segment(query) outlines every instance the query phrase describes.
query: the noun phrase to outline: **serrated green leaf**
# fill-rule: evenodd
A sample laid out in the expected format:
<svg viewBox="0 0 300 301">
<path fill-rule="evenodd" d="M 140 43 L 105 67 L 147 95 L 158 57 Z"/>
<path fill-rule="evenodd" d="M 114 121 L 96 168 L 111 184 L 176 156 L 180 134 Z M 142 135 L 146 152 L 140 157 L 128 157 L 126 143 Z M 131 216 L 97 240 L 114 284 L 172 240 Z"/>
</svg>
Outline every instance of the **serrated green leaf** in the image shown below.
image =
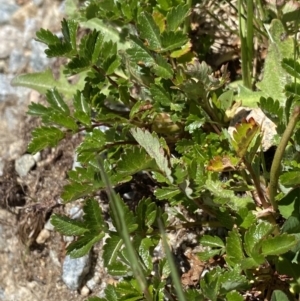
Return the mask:
<svg viewBox="0 0 300 301">
<path fill-rule="evenodd" d="M 42 72 L 29 74 L 19 75 L 13 78 L 11 82 L 11 86 L 20 86 L 29 88 L 37 91 L 42 94 L 46 94 L 47 91 L 55 87 L 59 93 L 62 93 L 65 97 L 69 99 L 75 94 L 77 89 L 79 90 L 83 89 L 84 85 L 81 81 L 74 85 L 70 85 L 66 78 L 62 74 L 59 79 L 60 80 L 55 80 L 51 70 L 47 69 L 46 71 Z"/>
<path fill-rule="evenodd" d="M 56 111 L 52 111 L 48 116 L 44 116 L 43 121 L 49 123 L 47 122 L 52 122 L 57 125 L 64 127 L 67 129 L 69 129 L 75 132 L 76 131 L 78 130 L 78 126 L 76 122 L 71 116 L 67 116 L 66 114 Z"/>
<path fill-rule="evenodd" d="M 240 197 L 236 196 L 233 190 L 225 189 L 224 188 L 223 183 L 220 181 L 215 181 L 208 179 L 207 179 L 205 183 L 206 187 L 214 196 L 214 201 L 215 203 L 225 205 L 231 208 L 236 211 L 240 210 L 242 208 L 251 208 L 251 206 L 254 210 L 254 203 L 252 198 L 250 197 L 244 196 L 246 197 Z"/>
<path fill-rule="evenodd" d="M 292 83 L 285 86 L 285 91 L 287 96 L 292 96 L 296 99 L 294 100 L 299 100 L 300 98 L 300 84 L 298 83 Z"/>
<path fill-rule="evenodd" d="M 88 231 L 87 227 L 86 226 L 83 222 L 77 220 L 71 219 L 65 216 L 54 214 L 51 217 L 51 223 L 55 228 L 55 230 L 66 236 L 78 236 Z"/>
<path fill-rule="evenodd" d="M 104 21 L 97 17 L 96 17 L 84 22 L 80 22 L 80 25 L 85 28 L 88 28 L 92 30 L 96 29 L 97 30 L 101 32 L 101 33 L 104 37 L 104 41 L 110 40 L 118 44 L 118 49 L 125 49 L 129 48 L 129 42 L 124 42 L 121 38 L 120 34 L 116 26 Z"/>
<path fill-rule="evenodd" d="M 206 298 L 212 301 L 216 301 L 217 299 L 220 287 L 220 277 L 218 269 L 215 269 L 205 274 L 203 278 L 200 281 L 200 286 L 203 293 Z"/>
<path fill-rule="evenodd" d="M 54 35 L 51 31 L 41 28 L 37 33 L 36 31 L 37 40 L 47 45 L 52 44 L 60 43 L 60 40 L 58 36 Z"/>
<path fill-rule="evenodd" d="M 300 184 L 300 176 L 299 178 L 300 171 L 288 171 L 286 172 L 280 176 L 280 183 L 286 187 L 294 187 Z"/>
<path fill-rule="evenodd" d="M 170 105 L 172 101 L 170 94 L 166 92 L 164 88 L 156 84 L 151 84 L 149 89 L 152 96 L 155 101 L 163 106 L 170 106 Z"/>
<path fill-rule="evenodd" d="M 270 97 L 266 98 L 265 97 L 261 97 L 259 102 L 258 105 L 262 110 L 265 114 L 277 123 L 281 122 L 279 121 L 284 121 L 284 112 L 283 108 L 280 104 L 278 100 L 274 100 L 274 99 Z"/>
<path fill-rule="evenodd" d="M 173 78 L 174 71 L 173 70 L 171 66 L 167 61 L 166 59 L 159 55 L 157 55 L 155 59 L 156 63 L 153 67 L 153 70 L 156 75 L 165 79 L 169 79 Z"/>
<path fill-rule="evenodd" d="M 199 259 L 203 261 L 206 261 L 212 258 L 217 255 L 220 255 L 220 249 L 215 249 L 207 251 L 203 252 L 200 252 L 198 255 Z"/>
<path fill-rule="evenodd" d="M 299 211 L 300 197 L 300 188 L 298 187 L 292 190 L 278 202 L 278 207 L 281 215 L 286 219 L 287 219 L 295 212 L 297 215 Z"/>
<path fill-rule="evenodd" d="M 265 256 L 272 255 L 278 255 L 283 254 L 287 252 L 293 248 L 297 243 L 297 241 L 295 238 L 295 236 L 284 233 L 284 234 L 279 235 L 272 238 L 268 238 L 268 239 L 263 241 L 262 244 L 262 252 Z"/>
<path fill-rule="evenodd" d="M 59 41 L 61 42 L 54 44 L 50 44 L 48 45 L 48 49 L 45 50 L 46 55 L 50 58 L 55 57 L 63 57 L 69 55 L 69 54 L 72 50 L 72 48 L 71 44 L 63 41 Z"/>
<path fill-rule="evenodd" d="M 130 58 L 131 61 L 137 64 L 141 64 L 149 67 L 155 64 L 155 61 L 150 52 L 138 38 L 134 36 L 130 36 L 131 46 L 131 48 L 126 50 L 126 52 Z"/>
<path fill-rule="evenodd" d="M 98 190 L 105 187 L 103 183 L 93 183 L 95 185 L 92 185 L 92 183 L 88 183 L 82 182 L 84 183 L 80 183 L 73 181 L 72 180 L 71 184 L 67 185 L 64 186 L 64 189 L 62 193 L 62 197 L 65 203 L 87 196 L 90 194 L 94 193 Z"/>
<path fill-rule="evenodd" d="M 159 51 L 161 48 L 161 43 L 160 32 L 158 27 L 155 23 L 152 16 L 147 12 L 142 12 L 138 17 L 138 23 L 137 27 L 140 33 L 141 38 L 147 41 L 150 50 Z"/>
<path fill-rule="evenodd" d="M 82 143 L 77 149 L 78 156 L 78 160 L 81 162 L 87 162 L 94 158 L 95 156 L 94 152 L 97 151 L 101 151 L 106 142 L 106 137 L 105 135 L 100 129 L 94 128 L 92 132 L 87 134 L 84 141 Z"/>
<path fill-rule="evenodd" d="M 282 66 L 285 70 L 287 72 L 293 77 L 299 79 L 300 79 L 300 63 L 294 59 L 292 58 L 283 58 L 282 62 Z"/>
<path fill-rule="evenodd" d="M 38 103 L 33 103 L 33 102 L 29 105 L 27 114 L 35 116 L 40 116 L 40 117 L 44 116 L 48 116 L 49 115 L 49 111 L 51 111 L 51 109 L 44 106 Z"/>
<path fill-rule="evenodd" d="M 161 37 L 162 48 L 162 52 L 172 51 L 181 47 L 187 43 L 188 42 L 188 38 L 186 34 L 180 31 L 176 32 L 172 31 L 170 32 L 164 32 Z"/>
<path fill-rule="evenodd" d="M 83 208 L 84 214 L 83 218 L 85 222 L 89 229 L 89 231 L 97 233 L 106 229 L 102 214 L 102 211 L 97 201 L 93 199 L 90 199 L 86 200 Z"/>
<path fill-rule="evenodd" d="M 175 196 L 181 193 L 181 192 L 178 187 L 172 186 L 167 186 L 169 187 L 157 188 L 154 193 L 154 194 L 158 200 L 169 200 L 173 198 Z"/>
<path fill-rule="evenodd" d="M 244 244 L 245 250 L 248 256 L 255 256 L 255 254 L 258 254 L 259 250 L 258 248 L 261 244 L 262 240 L 266 238 L 267 236 L 271 234 L 275 227 L 271 224 L 266 222 L 260 222 L 260 223 L 256 225 L 256 224 L 252 225 L 246 232 L 244 238 Z"/>
<path fill-rule="evenodd" d="M 226 300 L 229 301 L 243 301 L 244 299 L 244 297 L 236 291 L 233 291 L 226 294 Z"/>
<path fill-rule="evenodd" d="M 77 92 L 74 96 L 74 98 L 73 102 L 75 111 L 74 112 L 74 118 L 75 118 L 82 123 L 88 126 L 92 125 L 91 124 L 91 108 L 89 104 L 87 102 L 83 94 L 78 91 Z"/>
<path fill-rule="evenodd" d="M 76 38 L 78 23 L 71 19 L 63 19 L 61 23 L 62 25 L 62 31 L 64 38 L 66 42 L 71 43 L 72 48 L 75 49 L 76 49 L 77 45 L 76 44 Z"/>
<path fill-rule="evenodd" d="M 87 254 L 90 251 L 94 244 L 101 240 L 105 235 L 105 233 L 99 233 L 97 236 L 95 233 L 85 232 L 77 241 L 73 242 L 67 247 L 67 251 L 70 256 L 74 258 L 78 258 L 83 256 Z"/>
<path fill-rule="evenodd" d="M 232 292 L 230 291 L 237 290 L 246 289 L 248 285 L 248 281 L 246 277 L 242 274 L 240 268 L 237 266 L 235 266 L 234 269 L 223 272 L 220 276 L 220 279 L 221 293 L 228 292 Z"/>
<path fill-rule="evenodd" d="M 171 175 L 171 170 L 169 167 L 168 161 L 164 154 L 163 148 L 158 138 L 152 134 L 148 131 L 144 131 L 139 128 L 135 128 L 137 129 L 131 129 L 130 131 L 133 136 L 135 139 L 146 151 L 156 162 L 161 171 L 162 171 L 171 183 L 173 182 L 173 179 Z"/>
<path fill-rule="evenodd" d="M 111 266 L 116 259 L 118 255 L 118 251 L 119 251 L 123 244 L 123 241 L 121 237 L 116 234 L 112 233 L 110 233 L 110 237 L 108 238 L 107 239 L 103 248 L 103 253 L 102 257 L 104 262 L 104 264 L 106 267 Z"/>
<path fill-rule="evenodd" d="M 264 70 L 263 80 L 255 85 L 259 88 L 259 89 L 274 99 L 279 101 L 282 106 L 284 106 L 286 101 L 286 97 L 284 94 L 284 85 L 289 81 L 289 76 L 282 67 L 281 62 L 282 58 L 293 58 L 294 54 L 294 45 L 293 38 L 289 37 L 282 41 L 281 37 L 286 31 L 282 23 L 279 19 L 273 19 L 269 31 L 271 37 L 271 43 L 269 43 L 268 53 L 265 61 Z"/>
<path fill-rule="evenodd" d="M 178 58 L 190 52 L 192 47 L 192 44 L 189 40 L 186 44 L 181 47 L 181 49 L 173 51 L 172 52 L 170 56 L 170 57 L 174 58 Z"/>
<path fill-rule="evenodd" d="M 45 127 L 36 128 L 32 133 L 32 137 L 33 137 L 28 146 L 28 151 L 32 153 L 35 153 L 47 147 L 53 147 L 57 145 L 59 141 L 63 139 L 64 137 L 64 133 L 60 130 L 54 127 L 47 127 L 43 126 Z"/>
<path fill-rule="evenodd" d="M 146 219 L 145 222 L 146 226 L 151 227 L 155 221 L 158 213 L 157 211 L 157 207 L 155 203 L 153 202 L 147 206 L 145 217 L 146 215 Z"/>
<path fill-rule="evenodd" d="M 142 240 L 138 250 L 138 254 L 142 259 L 147 271 L 151 273 L 153 266 L 152 258 L 150 250 L 154 245 L 151 239 L 147 237 L 143 239 Z"/>
<path fill-rule="evenodd" d="M 67 71 L 69 75 L 77 74 L 81 72 L 83 72 L 89 69 L 90 67 L 90 62 L 87 58 L 83 57 L 73 57 L 67 65 Z"/>
<path fill-rule="evenodd" d="M 204 246 L 205 246 L 213 248 L 223 248 L 225 246 L 222 240 L 218 237 L 217 236 L 203 235 L 200 240 L 200 243 Z"/>
<path fill-rule="evenodd" d="M 152 169 L 156 167 L 156 165 L 153 159 L 147 154 L 145 150 L 135 146 L 130 148 L 125 149 L 125 150 L 117 164 L 118 172 L 122 174 L 131 175 L 143 170 L 146 170 L 150 168 Z"/>
<path fill-rule="evenodd" d="M 110 75 L 115 72 L 118 67 L 120 66 L 121 62 L 121 61 L 119 57 L 120 56 L 114 55 L 104 61 L 102 65 L 104 72 L 105 70 L 106 75 Z"/>
<path fill-rule="evenodd" d="M 288 301 L 290 300 L 286 294 L 282 291 L 278 290 L 274 290 L 272 294 L 271 301 Z"/>
<path fill-rule="evenodd" d="M 229 265 L 233 267 L 236 265 L 240 264 L 240 263 L 244 258 L 244 256 L 242 248 L 242 244 L 240 235 L 236 229 L 233 229 L 233 230 L 229 232 L 228 236 L 226 239 L 226 261 Z"/>
<path fill-rule="evenodd" d="M 181 23 L 184 22 L 189 12 L 189 8 L 188 4 L 179 4 L 178 6 L 174 7 L 173 6 L 169 12 L 168 12 L 166 20 L 167 26 L 167 30 L 172 32 L 173 31 L 177 31 Z"/>
<path fill-rule="evenodd" d="M 201 128 L 202 126 L 205 122 L 205 118 L 197 115 L 191 114 L 187 117 L 186 123 L 185 130 L 192 134 L 195 130 Z"/>
<path fill-rule="evenodd" d="M 138 225 L 136 223 L 136 218 L 134 215 L 134 214 L 128 207 L 121 199 L 119 195 L 116 195 L 116 197 L 118 200 L 118 201 L 122 208 L 122 218 L 126 225 L 126 227 L 129 233 L 131 233 L 137 229 L 138 227 Z M 116 216 L 113 214 L 112 213 L 114 227 L 115 225 L 116 227 L 117 221 Z"/>
<path fill-rule="evenodd" d="M 237 125 L 236 126 L 234 132 L 233 131 L 232 145 L 237 154 L 240 158 L 243 158 L 247 151 L 247 150 L 256 134 L 257 134 L 260 128 L 253 118 L 251 118 L 247 121 L 246 119 Z"/>
<path fill-rule="evenodd" d="M 92 64 L 96 64 L 98 60 L 101 53 L 102 47 L 104 41 L 104 37 L 103 34 L 99 33 L 98 34 L 95 43 L 93 52 L 91 60 Z"/>
</svg>

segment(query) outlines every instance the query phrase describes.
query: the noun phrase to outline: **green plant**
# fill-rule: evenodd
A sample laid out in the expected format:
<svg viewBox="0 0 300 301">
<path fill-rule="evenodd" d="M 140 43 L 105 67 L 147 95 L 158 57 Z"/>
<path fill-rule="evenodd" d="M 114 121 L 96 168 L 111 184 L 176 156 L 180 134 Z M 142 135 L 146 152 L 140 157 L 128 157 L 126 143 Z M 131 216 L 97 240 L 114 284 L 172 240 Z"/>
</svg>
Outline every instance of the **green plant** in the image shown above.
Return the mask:
<svg viewBox="0 0 300 301">
<path fill-rule="evenodd" d="M 295 49 L 293 40 L 289 36 L 282 42 L 281 37 L 285 30 L 280 19 L 271 21 L 270 33 L 271 39 L 263 80 L 256 85 L 260 90 L 255 92 L 243 88 L 238 95 L 228 89 L 229 75 L 223 66 L 218 78 L 204 61 L 200 63 L 189 39 L 188 18 L 192 5 L 178 0 L 168 1 L 90 1 L 71 18 L 62 21 L 62 39 L 42 28 L 37 34 L 37 39 L 48 46 L 46 52 L 49 57 L 67 57 L 68 63 L 63 67 L 59 82 L 54 80 L 48 70 L 42 77 L 30 75 L 18 76 L 13 83 L 33 87 L 45 93 L 45 82 L 54 87 L 46 91 L 47 107 L 37 103 L 30 104 L 28 113 L 41 118 L 43 125 L 33 131 L 28 150 L 34 152 L 54 146 L 66 137 L 84 132 L 84 139 L 77 149 L 77 159 L 81 166 L 69 172 L 69 182 L 61 196 L 66 203 L 81 198 L 85 198 L 84 215 L 82 222 L 55 214 L 50 221 L 61 234 L 77 236 L 77 240 L 68 246 L 67 252 L 76 258 L 84 255 L 108 233 L 103 256 L 109 274 L 125 278 L 116 286 L 108 285 L 105 300 L 163 300 L 165 295 L 176 300 L 243 300 L 243 292 L 257 287 L 273 300 L 288 300 L 286 292 L 300 293 L 300 264 L 298 259 L 300 230 L 299 200 L 299 134 L 300 64 L 294 57 Z M 182 289 L 167 242 L 166 233 L 179 227 L 187 229 L 209 225 L 226 229 L 224 237 L 205 234 L 198 241 L 205 249 L 198 257 L 204 261 L 212 258 L 220 259 L 218 266 L 205 274 L 196 287 Z M 263 132 L 254 119 L 242 119 L 229 135 L 228 126 L 241 99 L 252 106 L 259 106 L 277 126 L 278 137 L 272 142 L 277 148 L 269 170 L 262 149 Z M 124 200 L 112 189 L 143 176 L 152 182 L 150 192 L 138 201 L 134 209 L 130 209 Z M 109 229 L 95 197 L 101 189 L 106 189 L 110 200 L 110 215 L 115 231 Z M 152 260 L 153 251 L 162 238 L 168 260 L 162 259 L 154 264 Z M 69 87 L 64 76 L 79 74 L 82 79 L 75 85 Z M 80 24 L 90 28 L 81 39 L 77 40 L 77 31 Z M 174 227 L 169 220 L 173 213 L 179 222 Z M 167 288 L 167 282 L 170 271 L 173 278 L 172 285 Z M 165 212 L 165 203 L 172 207 L 175 213 Z M 181 206 L 188 212 L 184 215 L 175 209 Z M 280 275 L 288 275 L 289 283 L 282 281 Z M 207 222 L 202 215 L 211 216 Z M 190 222 L 186 215 L 195 220 Z"/>
</svg>

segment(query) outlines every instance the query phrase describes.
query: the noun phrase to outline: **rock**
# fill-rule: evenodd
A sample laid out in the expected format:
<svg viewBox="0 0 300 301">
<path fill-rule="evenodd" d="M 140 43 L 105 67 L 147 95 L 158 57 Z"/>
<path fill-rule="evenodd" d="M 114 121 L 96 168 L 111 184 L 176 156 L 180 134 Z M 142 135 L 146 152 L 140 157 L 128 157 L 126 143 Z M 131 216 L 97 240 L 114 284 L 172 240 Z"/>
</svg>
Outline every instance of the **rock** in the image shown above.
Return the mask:
<svg viewBox="0 0 300 301">
<path fill-rule="evenodd" d="M 44 244 L 49 237 L 51 236 L 50 231 L 46 229 L 42 229 L 37 238 L 36 237 L 36 242 L 39 244 Z"/>
<path fill-rule="evenodd" d="M 14 49 L 13 49 L 10 55 L 9 62 L 9 66 L 8 68 L 10 73 L 17 73 L 24 69 L 26 65 L 28 60 L 26 56 L 24 55 L 24 51 L 20 49 L 16 48 Z"/>
<path fill-rule="evenodd" d="M 51 219 L 48 219 L 44 226 L 44 230 L 45 229 L 49 231 L 54 231 L 54 227 L 51 223 Z"/>
<path fill-rule="evenodd" d="M 22 177 L 26 176 L 31 169 L 35 164 L 36 163 L 33 156 L 29 154 L 26 154 L 16 160 L 15 163 L 15 169 L 19 176 Z"/>
<path fill-rule="evenodd" d="M 23 33 L 15 27 L 10 25 L 5 25 L 1 27 L 0 28 L 0 42 L 1 40 L 0 47 L 0 59 L 9 57 L 13 49 L 18 48 L 18 49 L 22 49 L 23 39 Z"/>
<path fill-rule="evenodd" d="M 19 101 L 23 101 L 25 96 L 29 94 L 30 90 L 30 89 L 22 87 L 13 87 L 10 85 L 11 81 L 13 78 L 13 76 L 11 75 L 1 74 L 0 72 L 0 102 L 2 101 L 6 101 L 9 97 L 10 96 L 17 95 L 19 99 Z M 1 52 L 2 42 L 1 44 L 0 42 L 0 54 Z M 0 35 L 0 40 L 1 38 L 1 33 Z"/>
<path fill-rule="evenodd" d="M 65 258 L 63 264 L 63 270 L 62 279 L 63 281 L 69 289 L 73 290 L 77 290 L 81 285 L 84 278 L 87 274 L 89 272 L 90 266 L 90 255 L 88 254 L 84 256 L 79 258 L 71 258 L 68 254 Z"/>
<path fill-rule="evenodd" d="M 11 1 L 7 1 L 8 0 L 4 1 L 0 1 L 1 8 L 0 19 L 0 25 L 7 23 L 10 21 L 12 15 L 17 11 L 19 7 Z"/>
<path fill-rule="evenodd" d="M 90 291 L 88 287 L 87 286 L 83 286 L 80 292 L 80 295 L 86 297 L 89 295 Z"/>
<path fill-rule="evenodd" d="M 31 44 L 31 51 L 32 51 L 29 65 L 34 72 L 40 72 L 45 70 L 49 65 L 51 61 L 46 55 L 45 52 L 44 52 L 47 47 L 41 43 L 34 40 L 32 40 L 30 44 Z"/>
</svg>

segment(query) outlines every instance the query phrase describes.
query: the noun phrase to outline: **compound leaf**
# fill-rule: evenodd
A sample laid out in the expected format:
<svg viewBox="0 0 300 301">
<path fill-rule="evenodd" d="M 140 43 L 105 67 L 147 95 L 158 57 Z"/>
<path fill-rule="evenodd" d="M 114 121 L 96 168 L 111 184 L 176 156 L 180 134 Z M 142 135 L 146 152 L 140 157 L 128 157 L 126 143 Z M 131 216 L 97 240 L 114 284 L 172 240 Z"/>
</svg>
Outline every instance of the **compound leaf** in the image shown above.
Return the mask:
<svg viewBox="0 0 300 301">
<path fill-rule="evenodd" d="M 260 128 L 253 118 L 250 118 L 248 121 L 246 120 L 243 121 L 237 125 L 236 124 L 235 130 L 233 133 L 232 145 L 237 154 L 240 158 L 243 158 L 247 151 L 247 150 L 253 139 L 258 132 Z"/>
<path fill-rule="evenodd" d="M 166 21 L 167 25 L 167 30 L 171 32 L 176 32 L 174 31 L 178 30 L 179 26 L 186 18 L 189 12 L 189 8 L 188 4 L 181 4 L 175 7 L 171 7 L 173 8 L 168 12 Z"/>
<path fill-rule="evenodd" d="M 87 254 L 90 251 L 94 244 L 101 240 L 104 236 L 105 234 L 100 232 L 97 236 L 95 233 L 87 232 L 76 241 L 72 243 L 67 247 L 67 251 L 70 256 L 74 258 L 78 258 L 83 256 Z"/>
<path fill-rule="evenodd" d="M 60 140 L 64 138 L 64 134 L 62 131 L 55 127 L 50 127 L 42 126 L 44 127 L 36 128 L 32 133 L 32 137 L 33 137 L 28 147 L 28 151 L 32 153 L 35 153 L 47 147 L 53 147 L 57 145 Z"/>
<path fill-rule="evenodd" d="M 138 24 L 137 26 L 140 33 L 141 38 L 142 38 L 147 41 L 148 45 L 151 50 L 158 51 L 161 49 L 161 41 L 159 28 L 154 21 L 152 16 L 147 12 L 142 12 L 138 17 Z"/>
<path fill-rule="evenodd" d="M 96 200 L 92 199 L 88 199 L 85 203 L 83 208 L 84 214 L 85 212 L 83 219 L 84 217 L 85 224 L 89 227 L 89 231 L 97 233 L 106 228 L 104 222 L 101 209 L 98 202 Z"/>
<path fill-rule="evenodd" d="M 125 150 L 117 164 L 118 169 L 118 173 L 129 175 L 131 175 L 143 170 L 146 170 L 150 168 L 157 168 L 154 159 L 153 159 L 147 154 L 145 150 L 139 147 L 135 146 L 135 147 L 125 149 Z"/>
<path fill-rule="evenodd" d="M 266 240 L 262 242 L 262 252 L 265 256 L 270 255 L 279 255 L 287 252 L 293 248 L 298 242 L 295 238 L 295 236 L 284 233 L 284 234 L 273 237 Z"/>
<path fill-rule="evenodd" d="M 242 244 L 240 235 L 236 229 L 233 229 L 231 232 L 230 231 L 226 240 L 226 261 L 229 265 L 233 267 L 241 263 L 241 262 L 244 258 L 244 256 L 242 248 Z"/>
<path fill-rule="evenodd" d="M 164 151 L 158 138 L 152 134 L 148 131 L 144 131 L 139 128 L 135 129 L 131 129 L 131 133 L 136 140 L 146 151 L 156 162 L 158 166 L 171 183 L 173 182 L 173 179 L 171 175 L 171 169 L 169 168 L 169 164 L 167 159 L 164 154 Z"/>
<path fill-rule="evenodd" d="M 66 236 L 81 235 L 89 230 L 87 228 L 86 225 L 82 222 L 77 220 L 71 219 L 65 216 L 54 214 L 51 217 L 51 223 L 55 228 L 55 230 Z"/>
</svg>

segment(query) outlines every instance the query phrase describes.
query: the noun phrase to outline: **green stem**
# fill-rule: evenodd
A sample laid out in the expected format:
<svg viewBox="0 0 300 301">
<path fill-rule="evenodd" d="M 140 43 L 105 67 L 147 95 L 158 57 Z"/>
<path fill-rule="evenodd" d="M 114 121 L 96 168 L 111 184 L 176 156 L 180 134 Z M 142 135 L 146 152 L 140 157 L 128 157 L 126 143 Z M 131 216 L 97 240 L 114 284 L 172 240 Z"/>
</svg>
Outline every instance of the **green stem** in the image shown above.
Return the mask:
<svg viewBox="0 0 300 301">
<path fill-rule="evenodd" d="M 292 135 L 297 122 L 300 115 L 300 106 L 296 106 L 291 116 L 288 124 L 284 132 L 281 140 L 279 144 L 275 153 L 271 168 L 270 175 L 270 182 L 268 188 L 269 195 L 269 199 L 273 208 L 274 211 L 278 210 L 277 209 L 277 204 L 275 198 L 277 194 L 278 183 L 280 172 L 281 162 L 288 142 Z"/>
<path fill-rule="evenodd" d="M 249 46 L 247 43 L 247 26 L 246 22 L 242 17 L 244 10 L 242 3 L 242 0 L 238 0 L 238 10 L 239 30 L 239 34 L 241 42 L 241 51 L 242 71 L 243 85 L 249 89 L 252 89 L 250 72 L 249 69 L 250 64 L 249 59 L 249 49 L 248 51 Z"/>
<path fill-rule="evenodd" d="M 243 161 L 248 171 L 249 172 L 252 179 L 258 196 L 262 205 L 265 209 L 269 207 L 269 205 L 267 201 L 266 200 L 264 195 L 260 184 L 260 180 L 256 175 L 251 165 L 248 161 L 244 159 Z"/>
</svg>

